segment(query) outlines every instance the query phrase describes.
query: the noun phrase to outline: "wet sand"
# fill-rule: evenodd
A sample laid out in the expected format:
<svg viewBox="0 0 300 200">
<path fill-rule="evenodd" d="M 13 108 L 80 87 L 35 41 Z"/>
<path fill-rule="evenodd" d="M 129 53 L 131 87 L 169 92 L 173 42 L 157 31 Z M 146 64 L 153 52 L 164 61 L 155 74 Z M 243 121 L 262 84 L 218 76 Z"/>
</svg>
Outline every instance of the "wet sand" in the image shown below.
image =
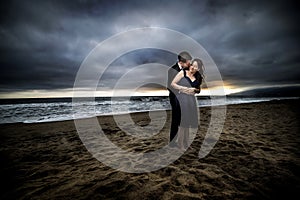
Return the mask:
<svg viewBox="0 0 300 200">
<path fill-rule="evenodd" d="M 293 195 L 300 195 L 300 161 L 299 100 L 283 100 L 277 101 L 227 106 L 227 114 L 223 130 L 219 139 L 212 151 L 204 159 L 199 159 L 198 153 L 210 121 L 210 108 L 200 108 L 200 127 L 195 139 L 184 155 L 168 166 L 153 172 L 143 173 L 127 173 L 113 169 L 100 162 L 91 155 L 80 140 L 73 121 L 27 124 L 18 123 L 0 125 L 0 158 L 1 188 L 0 199 L 275 199 L 282 198 L 287 199 Z M 158 134 L 148 139 L 136 139 L 128 135 L 117 126 L 111 116 L 97 117 L 107 137 L 117 145 L 131 152 L 145 152 L 157 149 L 167 144 L 170 122 L 168 121 Z M 149 122 L 149 113 L 137 113 L 131 115 L 137 125 L 146 126 Z M 168 111 L 168 120 L 171 115 Z"/>
</svg>

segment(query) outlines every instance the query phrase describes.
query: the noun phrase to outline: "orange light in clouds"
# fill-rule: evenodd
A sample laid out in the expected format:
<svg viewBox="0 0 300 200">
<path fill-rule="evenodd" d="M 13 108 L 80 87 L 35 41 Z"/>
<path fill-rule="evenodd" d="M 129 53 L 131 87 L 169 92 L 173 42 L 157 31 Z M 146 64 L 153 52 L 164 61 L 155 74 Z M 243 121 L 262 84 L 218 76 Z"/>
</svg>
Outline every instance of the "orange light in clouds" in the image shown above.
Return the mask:
<svg viewBox="0 0 300 200">
<path fill-rule="evenodd" d="M 0 93 L 0 98 L 50 98 L 69 97 L 73 97 L 73 90 L 71 87 L 70 89 L 60 90 L 31 90 L 19 92 L 4 93 Z M 130 90 L 122 90 L 118 91 L 108 90 L 103 90 L 99 89 L 95 91 L 94 96 L 104 97 L 107 96 L 128 96 L 126 95 L 133 96 L 168 96 L 169 94 L 168 90 L 164 89 L 150 88 L 141 88 L 134 92 Z M 206 87 L 201 90 L 200 96 L 209 96 L 215 94 L 220 90 L 219 95 L 223 95 L 225 91 L 226 95 L 246 90 L 246 88 L 240 88 L 227 85 L 223 87 L 215 87 L 207 89 Z M 83 97 L 88 95 L 92 93 L 86 93 L 83 89 L 82 94 Z"/>
<path fill-rule="evenodd" d="M 223 95 L 223 94 L 227 95 L 235 93 L 244 91 L 245 90 L 247 89 L 243 88 L 230 85 L 224 85 L 223 87 L 221 86 L 210 88 L 208 88 L 202 89 L 201 94 L 207 96 L 212 95 L 218 91 L 220 91 L 220 94 L 218 95 Z"/>
</svg>

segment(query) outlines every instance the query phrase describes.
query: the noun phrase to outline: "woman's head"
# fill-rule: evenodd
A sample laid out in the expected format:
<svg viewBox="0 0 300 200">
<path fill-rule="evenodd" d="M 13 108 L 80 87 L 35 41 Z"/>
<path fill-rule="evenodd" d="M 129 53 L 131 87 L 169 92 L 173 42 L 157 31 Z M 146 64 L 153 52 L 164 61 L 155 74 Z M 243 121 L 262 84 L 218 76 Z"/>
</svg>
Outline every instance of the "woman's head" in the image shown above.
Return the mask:
<svg viewBox="0 0 300 200">
<path fill-rule="evenodd" d="M 191 62 L 191 66 L 190 68 L 191 72 L 195 73 L 196 71 L 200 71 L 199 72 L 203 77 L 204 71 L 204 66 L 202 60 L 201 60 L 197 58 L 195 59 Z"/>
<path fill-rule="evenodd" d="M 190 70 L 194 75 L 195 77 L 199 82 L 201 84 L 204 77 L 204 67 L 203 62 L 199 59 L 198 58 L 194 59 L 191 63 Z"/>
</svg>

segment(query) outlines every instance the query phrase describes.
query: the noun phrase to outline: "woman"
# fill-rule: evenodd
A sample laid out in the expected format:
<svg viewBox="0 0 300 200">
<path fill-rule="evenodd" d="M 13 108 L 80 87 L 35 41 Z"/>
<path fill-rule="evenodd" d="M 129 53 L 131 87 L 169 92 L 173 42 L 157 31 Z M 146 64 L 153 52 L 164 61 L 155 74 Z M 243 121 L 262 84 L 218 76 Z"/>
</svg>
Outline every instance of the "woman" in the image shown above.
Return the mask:
<svg viewBox="0 0 300 200">
<path fill-rule="evenodd" d="M 200 93 L 202 81 L 204 77 L 203 72 L 204 70 L 202 61 L 199 59 L 194 59 L 192 62 L 190 67 L 186 70 L 182 70 L 176 75 L 171 84 L 171 86 L 180 91 L 177 95 L 180 104 L 181 112 L 181 120 L 178 131 L 178 145 L 181 150 L 185 150 L 189 145 L 189 128 L 198 128 L 198 121 L 197 106 L 195 97 L 195 93 Z"/>
</svg>

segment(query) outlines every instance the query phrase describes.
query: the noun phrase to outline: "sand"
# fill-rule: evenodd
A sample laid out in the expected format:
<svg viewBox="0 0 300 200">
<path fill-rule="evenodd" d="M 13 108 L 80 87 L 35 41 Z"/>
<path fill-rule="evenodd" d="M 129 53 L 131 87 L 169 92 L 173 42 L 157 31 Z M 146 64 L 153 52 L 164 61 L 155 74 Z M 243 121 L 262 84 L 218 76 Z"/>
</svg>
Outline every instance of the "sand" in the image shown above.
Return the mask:
<svg viewBox="0 0 300 200">
<path fill-rule="evenodd" d="M 73 121 L 29 124 L 8 124 L 0 125 L 0 138 L 1 188 L 0 199 L 269 199 L 288 198 L 300 194 L 300 144 L 298 100 L 277 101 L 227 106 L 227 115 L 223 130 L 219 139 L 212 151 L 204 159 L 199 159 L 198 153 L 210 121 L 210 108 L 201 108 L 200 128 L 194 141 L 185 153 L 173 163 L 157 171 L 144 173 L 128 173 L 113 169 L 100 162 L 91 155 L 80 140 Z M 166 145 L 168 138 L 169 120 L 159 133 L 149 139 L 135 139 L 131 136 L 126 135 L 114 122 L 112 116 L 98 117 L 98 119 L 107 137 L 117 145 L 132 152 L 144 152 L 151 151 Z M 135 122 L 143 126 L 150 122 L 148 113 L 131 114 Z M 168 111 L 168 120 L 171 115 Z"/>
</svg>

